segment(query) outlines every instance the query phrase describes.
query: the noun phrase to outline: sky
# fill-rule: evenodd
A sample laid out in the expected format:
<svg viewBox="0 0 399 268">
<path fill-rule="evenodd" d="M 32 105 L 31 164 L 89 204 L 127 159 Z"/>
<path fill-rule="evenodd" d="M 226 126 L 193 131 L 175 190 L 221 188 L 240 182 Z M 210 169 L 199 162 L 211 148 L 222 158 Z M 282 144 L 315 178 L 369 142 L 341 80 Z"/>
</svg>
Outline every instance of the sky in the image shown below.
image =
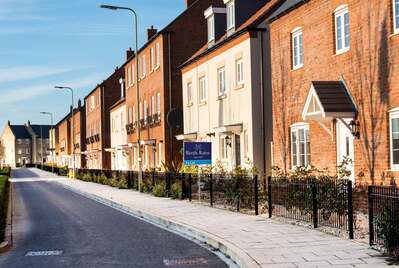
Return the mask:
<svg viewBox="0 0 399 268">
<path fill-rule="evenodd" d="M 24 124 L 29 120 L 36 124 L 50 124 L 50 118 L 40 114 L 41 111 L 54 113 L 54 124 L 68 113 L 71 102 L 70 92 L 54 89 L 55 85 L 69 86 L 75 89 L 76 99 L 81 99 L 114 71 L 117 66 L 124 64 L 126 48 L 134 47 L 134 28 L 132 15 L 125 11 L 115 11 L 99 8 L 99 4 L 108 4 L 131 7 L 135 9 L 139 17 L 139 42 L 141 46 L 146 40 L 146 29 L 152 25 L 160 30 L 184 10 L 184 0 L 0 0 L 0 128 L 1 130 L 9 119 L 12 124 Z"/>
</svg>

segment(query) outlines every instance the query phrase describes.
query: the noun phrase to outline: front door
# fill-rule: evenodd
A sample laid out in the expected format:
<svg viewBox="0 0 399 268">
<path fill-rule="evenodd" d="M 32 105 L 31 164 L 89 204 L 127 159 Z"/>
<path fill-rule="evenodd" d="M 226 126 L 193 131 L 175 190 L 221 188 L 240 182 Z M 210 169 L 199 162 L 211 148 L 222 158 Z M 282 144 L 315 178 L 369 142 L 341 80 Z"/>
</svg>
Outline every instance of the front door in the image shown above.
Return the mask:
<svg viewBox="0 0 399 268">
<path fill-rule="evenodd" d="M 354 138 L 349 128 L 349 125 L 352 119 L 343 119 L 344 123 L 340 120 L 337 120 L 337 166 L 342 165 L 343 161 L 347 161 L 343 168 L 347 169 L 351 173 L 349 177 L 353 182 L 355 177 L 354 170 L 354 146 L 353 144 Z"/>
</svg>

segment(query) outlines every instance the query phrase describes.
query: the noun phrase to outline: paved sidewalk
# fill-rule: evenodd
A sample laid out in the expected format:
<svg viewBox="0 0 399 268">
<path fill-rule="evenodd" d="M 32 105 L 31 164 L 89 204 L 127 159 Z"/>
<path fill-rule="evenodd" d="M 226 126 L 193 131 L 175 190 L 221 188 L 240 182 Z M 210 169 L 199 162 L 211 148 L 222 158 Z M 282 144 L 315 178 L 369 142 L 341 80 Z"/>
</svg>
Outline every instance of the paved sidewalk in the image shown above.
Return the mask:
<svg viewBox="0 0 399 268">
<path fill-rule="evenodd" d="M 241 267 L 333 267 L 388 267 L 388 264 L 384 258 L 380 257 L 380 253 L 371 249 L 367 245 L 336 237 L 314 230 L 303 227 L 287 224 L 277 221 L 268 219 L 263 216 L 251 216 L 222 210 L 183 201 L 158 198 L 129 190 L 121 190 L 107 186 L 70 179 L 56 179 L 58 183 L 69 189 L 101 202 L 135 215 L 162 226 L 207 243 L 229 256 Z"/>
</svg>

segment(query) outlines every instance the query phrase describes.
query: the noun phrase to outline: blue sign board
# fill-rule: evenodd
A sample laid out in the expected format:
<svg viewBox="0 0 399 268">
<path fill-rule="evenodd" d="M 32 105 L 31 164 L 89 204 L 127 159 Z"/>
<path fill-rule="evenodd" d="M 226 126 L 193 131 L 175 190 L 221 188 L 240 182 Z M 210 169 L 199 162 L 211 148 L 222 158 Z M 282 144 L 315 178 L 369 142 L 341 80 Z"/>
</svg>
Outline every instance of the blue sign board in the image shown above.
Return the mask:
<svg viewBox="0 0 399 268">
<path fill-rule="evenodd" d="M 212 143 L 208 142 L 184 142 L 184 165 L 212 165 Z"/>
</svg>

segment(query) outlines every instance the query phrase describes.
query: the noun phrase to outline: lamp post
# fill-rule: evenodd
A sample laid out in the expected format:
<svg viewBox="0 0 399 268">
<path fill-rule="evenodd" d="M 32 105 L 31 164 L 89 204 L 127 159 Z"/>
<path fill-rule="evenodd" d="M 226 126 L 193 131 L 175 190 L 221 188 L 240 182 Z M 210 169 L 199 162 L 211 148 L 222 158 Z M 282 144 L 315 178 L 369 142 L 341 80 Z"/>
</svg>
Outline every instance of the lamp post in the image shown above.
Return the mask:
<svg viewBox="0 0 399 268">
<path fill-rule="evenodd" d="M 138 42 L 138 17 L 136 11 L 131 8 L 118 6 L 108 5 L 100 5 L 101 8 L 113 10 L 125 10 L 129 11 L 134 15 L 135 33 L 135 50 L 136 56 L 135 54 L 136 62 L 136 104 L 137 126 L 137 132 L 138 154 L 138 163 L 139 161 L 138 170 L 138 185 L 139 193 L 141 189 L 142 175 L 141 169 L 142 170 L 141 147 L 141 132 L 140 134 L 141 127 L 140 116 L 139 101 L 140 97 L 139 90 L 139 75 Z"/>
<path fill-rule="evenodd" d="M 49 137 L 53 134 L 54 129 L 53 120 L 53 113 L 49 112 L 39 112 L 44 115 L 49 115 L 50 117 L 51 126 L 50 133 L 51 133 Z M 54 175 L 54 158 L 55 160 L 54 153 L 54 149 L 51 144 L 48 145 L 52 148 L 49 148 L 51 153 L 52 165 L 52 172 Z M 54 141 L 55 137 L 55 133 L 54 136 L 51 140 Z"/>
<path fill-rule="evenodd" d="M 73 173 L 72 177 L 75 178 L 75 151 L 74 132 L 74 96 L 74 92 L 73 88 L 64 86 L 55 86 L 56 89 L 62 89 L 69 90 L 71 93 L 72 99 L 71 106 L 72 104 L 71 116 L 71 120 L 72 144 L 72 167 Z"/>
</svg>

